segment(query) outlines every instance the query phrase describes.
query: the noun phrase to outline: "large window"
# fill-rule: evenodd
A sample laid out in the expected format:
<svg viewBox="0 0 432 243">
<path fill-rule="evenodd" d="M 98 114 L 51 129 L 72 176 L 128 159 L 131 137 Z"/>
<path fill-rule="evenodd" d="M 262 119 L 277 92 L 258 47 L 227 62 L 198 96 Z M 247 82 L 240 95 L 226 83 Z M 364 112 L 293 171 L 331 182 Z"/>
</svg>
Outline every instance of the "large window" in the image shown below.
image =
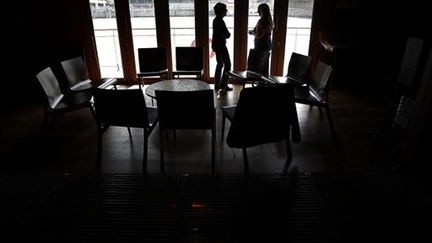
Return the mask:
<svg viewBox="0 0 432 243">
<path fill-rule="evenodd" d="M 311 28 L 312 20 L 313 4 L 314 0 L 290 0 L 289 3 L 287 24 L 287 28 L 285 49 L 284 74 L 288 73 L 287 72 L 288 65 L 292 52 L 296 52 L 301 54 L 308 55 L 309 49 L 309 44 Z"/>
<path fill-rule="evenodd" d="M 102 77 L 123 77 L 123 70 L 120 52 L 120 48 L 118 34 L 118 30 L 116 20 L 116 14 L 113 0 L 90 0 L 89 2 L 91 10 L 95 35 L 95 40 L 98 53 L 99 66 Z"/>
<path fill-rule="evenodd" d="M 156 28 L 155 17 L 154 4 L 154 0 L 129 0 L 129 7 L 131 19 L 132 33 L 136 70 L 139 70 L 138 53 L 138 48 L 157 47 Z"/>
<path fill-rule="evenodd" d="M 176 58 L 175 47 L 184 47 L 195 46 L 195 21 L 194 4 L 194 0 L 169 0 L 169 4 L 171 36 L 172 59 L 173 67 L 175 67 L 176 63 Z"/>
<path fill-rule="evenodd" d="M 162 7 L 155 9 L 155 0 L 132 0 L 115 2 L 114 0 L 89 0 L 95 34 L 95 39 L 101 76 L 108 76 L 122 78 L 126 75 L 128 80 L 134 80 L 134 71 L 139 69 L 137 49 L 144 47 L 158 47 L 158 42 L 167 43 L 167 38 L 170 38 L 171 50 L 170 60 L 175 68 L 175 46 L 196 46 L 195 5 L 195 0 L 158 0 Z M 291 0 L 287 2 L 278 2 L 278 4 L 288 4 L 287 32 L 286 36 L 274 35 L 281 42 L 285 41 L 285 47 L 283 69 L 283 73 L 287 73 L 287 67 L 292 51 L 307 55 L 309 51 L 309 43 L 311 28 L 313 4 L 314 0 Z M 239 12 L 235 19 L 249 23 L 246 29 L 252 29 L 259 19 L 257 9 L 259 4 L 266 3 L 270 6 L 272 16 L 274 21 L 274 0 L 249 0 L 248 10 Z M 213 77 L 216 65 L 216 59 L 214 53 L 211 49 L 211 40 L 213 31 L 212 26 L 214 15 L 213 7 L 220 0 L 208 0 L 208 20 L 206 16 L 197 21 L 208 21 L 209 33 L 209 70 L 208 77 Z M 228 6 L 228 14 L 223 18 L 232 36 L 227 41 L 227 46 L 234 68 L 234 4 L 235 0 L 222 1 Z M 242 43 L 235 44 L 241 48 L 245 46 L 249 49 L 254 47 L 254 37 L 248 34 L 246 39 L 238 38 Z M 170 26 L 170 29 L 163 29 L 156 31 L 156 15 L 160 21 L 169 21 L 170 24 L 162 27 Z M 129 20 L 117 15 L 114 2 L 120 14 L 129 14 L 131 18 L 129 26 Z M 244 63 L 246 56 L 239 52 L 237 58 L 237 63 Z M 166 11 L 164 2 L 168 4 L 169 16 L 166 16 Z M 136 65 L 134 69 L 129 66 L 124 68 L 121 64 L 126 65 Z M 119 43 L 119 32 L 121 39 L 124 43 Z M 130 60 L 134 54 L 136 60 Z M 171 36 L 165 36 L 168 32 Z M 122 63 L 122 55 L 125 59 Z M 276 65 L 282 65 L 279 61 Z M 201 30 L 197 29 L 199 35 Z M 275 43 L 276 39 L 271 41 Z M 120 26 L 116 25 L 121 22 Z"/>
</svg>

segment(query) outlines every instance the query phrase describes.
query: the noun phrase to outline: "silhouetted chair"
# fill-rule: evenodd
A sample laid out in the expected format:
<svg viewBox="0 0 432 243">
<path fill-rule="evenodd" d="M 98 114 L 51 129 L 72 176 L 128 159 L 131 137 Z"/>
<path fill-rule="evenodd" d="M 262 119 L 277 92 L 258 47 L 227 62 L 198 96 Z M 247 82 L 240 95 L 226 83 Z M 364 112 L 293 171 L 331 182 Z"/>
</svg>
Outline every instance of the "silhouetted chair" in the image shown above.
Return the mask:
<svg viewBox="0 0 432 243">
<path fill-rule="evenodd" d="M 88 70 L 86 64 L 81 56 L 76 57 L 72 58 L 62 61 L 61 64 L 62 67 L 67 80 L 67 86 L 69 92 L 73 92 L 90 91 L 91 88 L 97 87 L 102 88 L 106 88 L 112 84 L 116 90 L 116 85 L 117 79 L 113 78 L 103 78 L 99 80 L 95 81 L 89 79 L 88 74 Z"/>
<path fill-rule="evenodd" d="M 294 94 L 293 87 L 288 85 L 274 85 L 270 86 L 260 86 L 241 89 L 238 105 L 222 107 L 222 140 L 224 135 L 225 120 L 228 119 L 231 123 L 226 140 L 229 147 L 234 148 L 241 148 L 243 152 L 245 171 L 249 171 L 247 148 L 258 145 L 286 140 L 286 146 L 288 158 L 287 162 L 291 161 L 291 140 L 296 143 L 300 142 L 301 138 L 296 107 L 294 100 Z"/>
<path fill-rule="evenodd" d="M 311 77 L 310 83 L 306 86 L 298 87 L 300 86 L 294 86 L 295 96 L 295 102 L 298 103 L 310 105 L 311 107 L 316 106 L 320 109 L 321 113 L 321 107 L 326 108 L 327 116 L 332 134 L 332 135 L 336 135 L 335 130 L 330 111 L 329 104 L 329 94 L 331 81 L 332 68 L 330 65 L 326 64 L 319 60 L 313 73 Z"/>
<path fill-rule="evenodd" d="M 203 68 L 203 47 L 176 47 L 176 70 L 173 71 L 174 78 L 179 78 L 184 75 L 193 75 L 200 79 L 202 78 Z"/>
<path fill-rule="evenodd" d="M 65 114 L 67 112 L 72 111 L 83 108 L 89 108 L 93 116 L 94 115 L 92 105 L 92 97 L 90 92 L 73 93 L 66 96 L 62 94 L 60 88 L 58 80 L 50 67 L 48 67 L 43 70 L 39 72 L 36 76 L 44 91 L 46 96 L 46 99 L 44 111 L 44 118 L 43 127 L 42 131 L 44 131 L 48 124 L 53 122 L 57 116 Z"/>
<path fill-rule="evenodd" d="M 164 173 L 164 153 L 163 146 L 164 142 L 162 134 L 164 130 L 191 129 L 211 129 L 211 149 L 212 171 L 214 173 L 215 163 L 215 111 L 213 90 L 188 91 L 171 91 L 155 90 L 159 117 L 160 142 L 161 173 Z"/>
<path fill-rule="evenodd" d="M 408 37 L 406 42 L 405 51 L 400 64 L 400 68 L 396 78 L 396 83 L 395 87 L 392 91 L 390 102 L 381 128 L 378 134 L 377 139 L 381 138 L 385 131 L 393 125 L 396 125 L 404 131 L 408 129 L 410 123 L 413 115 L 417 93 L 419 88 L 419 80 L 426 62 L 424 53 L 426 48 L 425 39 L 413 37 Z"/>
<path fill-rule="evenodd" d="M 266 51 L 262 51 L 254 49 L 250 49 L 247 62 L 247 69 L 242 71 L 229 71 L 229 77 L 237 79 L 241 81 L 244 87 L 247 83 L 254 85 L 258 82 L 262 81 L 262 75 L 267 76 L 269 72 L 268 62 L 269 60 L 270 52 Z"/>
<path fill-rule="evenodd" d="M 143 147 L 143 171 L 146 172 L 147 168 L 148 142 L 148 138 L 154 129 L 158 121 L 157 109 L 154 107 L 147 107 L 143 93 L 140 89 L 134 89 L 114 90 L 94 88 L 93 91 L 97 128 L 97 168 L 100 168 L 102 153 L 102 136 L 103 134 L 109 126 L 134 127 L 143 128 L 143 134 L 144 138 Z"/>
<path fill-rule="evenodd" d="M 166 49 L 163 47 L 157 47 L 155 48 L 138 48 L 139 71 L 137 74 L 140 83 L 140 87 L 143 84 L 142 79 L 145 77 L 158 77 L 161 79 L 166 79 L 168 76 L 167 60 L 166 53 Z"/>
<path fill-rule="evenodd" d="M 285 84 L 289 84 L 301 86 L 307 85 L 310 79 L 310 75 L 309 74 L 311 65 L 312 57 L 304 55 L 294 52 L 292 52 L 288 67 L 287 76 L 281 76 L 273 75 L 263 76 L 263 79 L 268 82 L 274 83 Z"/>
</svg>

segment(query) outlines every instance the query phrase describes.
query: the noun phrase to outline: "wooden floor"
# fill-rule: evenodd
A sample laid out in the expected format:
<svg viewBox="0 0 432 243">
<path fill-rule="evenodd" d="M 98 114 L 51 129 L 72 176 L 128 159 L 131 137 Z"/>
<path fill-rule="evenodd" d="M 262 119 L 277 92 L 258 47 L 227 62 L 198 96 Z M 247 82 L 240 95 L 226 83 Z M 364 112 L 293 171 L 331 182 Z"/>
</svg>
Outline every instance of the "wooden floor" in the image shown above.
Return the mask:
<svg viewBox="0 0 432 243">
<path fill-rule="evenodd" d="M 297 104 L 302 138 L 301 143 L 292 145 L 293 159 L 288 165 L 286 161 L 286 154 L 283 143 L 267 144 L 248 149 L 251 173 L 312 172 L 333 172 L 390 170 L 397 168 L 402 138 L 398 130 L 392 129 L 385 133 L 381 140 L 377 140 L 376 136 L 382 125 L 386 107 L 385 102 L 345 90 L 332 90 L 330 97 L 331 109 L 339 143 L 333 142 L 325 111 L 321 113 L 318 108 Z M 40 133 L 43 115 L 43 104 L 36 103 L 2 111 L 1 122 L 1 140 L 0 157 L 4 170 L 25 171 L 46 171 L 66 173 L 91 173 L 95 171 L 96 151 L 96 126 L 90 112 L 86 109 L 68 114 L 59 119 L 42 137 Z M 165 172 L 169 174 L 196 173 L 211 173 L 210 131 L 177 131 L 176 139 L 171 134 L 167 134 L 165 149 Z M 112 127 L 105 133 L 103 143 L 102 172 L 111 173 L 140 173 L 142 169 L 142 156 L 143 138 L 141 129 L 133 129 L 131 138 L 125 128 Z M 241 150 L 229 148 L 221 137 L 221 126 L 220 105 L 236 104 L 241 86 L 233 84 L 234 90 L 222 97 L 215 96 L 217 108 L 216 173 L 243 173 L 243 160 Z M 157 127 L 149 139 L 148 173 L 160 173 L 159 154 L 159 131 Z M 265 129 L 265 126 L 272 126 L 270 122 L 257 129 Z M 149 98 L 148 104 L 152 104 Z"/>
<path fill-rule="evenodd" d="M 431 204 L 432 186 L 425 187 L 397 170 L 403 140 L 400 131 L 395 128 L 387 130 L 379 141 L 376 137 L 382 125 L 386 108 L 385 102 L 346 90 L 331 90 L 331 108 L 339 142 L 332 140 L 326 113 L 303 105 L 297 105 L 303 141 L 292 145 L 293 160 L 287 165 L 284 144 L 266 144 L 249 149 L 250 175 L 243 173 L 242 152 L 237 149 L 230 149 L 220 135 L 220 109 L 217 109 L 216 175 L 211 175 L 210 131 L 177 131 L 176 139 L 168 132 L 166 142 L 165 175 L 160 176 L 158 127 L 149 138 L 148 174 L 142 175 L 142 131 L 134 128 L 130 137 L 126 128 L 109 128 L 104 137 L 102 165 L 101 171 L 95 169 L 96 153 L 96 126 L 89 109 L 70 113 L 60 119 L 41 137 L 43 110 L 41 103 L 28 104 L 1 110 L 0 170 L 0 226 L 9 238 L 19 242 L 37 239 L 42 242 L 52 241 L 85 242 L 89 241 L 106 242 L 320 242 L 390 242 L 397 241 L 414 242 L 430 238 L 427 221 L 432 213 Z M 236 86 L 224 97 L 215 97 L 218 106 L 236 103 L 241 87 Z"/>
</svg>

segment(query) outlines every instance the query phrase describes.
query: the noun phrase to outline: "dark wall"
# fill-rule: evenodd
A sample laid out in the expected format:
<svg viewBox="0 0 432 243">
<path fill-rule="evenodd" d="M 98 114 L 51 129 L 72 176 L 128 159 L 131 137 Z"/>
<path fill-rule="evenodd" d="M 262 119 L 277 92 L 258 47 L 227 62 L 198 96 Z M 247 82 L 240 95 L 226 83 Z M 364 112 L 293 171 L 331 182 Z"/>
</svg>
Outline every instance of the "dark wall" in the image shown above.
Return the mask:
<svg viewBox="0 0 432 243">
<path fill-rule="evenodd" d="M 58 62 L 66 57 L 82 53 L 83 44 L 82 42 L 83 19 L 84 12 L 82 6 L 89 3 L 85 0 L 73 1 L 65 1 L 46 0 L 42 1 L 36 1 L 22 2 L 10 1 L 7 7 L 13 11 L 4 11 L 2 23 L 6 23 L 4 36 L 7 44 L 5 49 L 7 66 L 6 71 L 6 78 L 1 81 L 7 92 L 2 92 L 2 100 L 7 100 L 14 99 L 14 103 L 43 102 L 44 95 L 41 88 L 35 77 L 37 73 L 46 67 Z"/>
<path fill-rule="evenodd" d="M 354 48 L 339 49 L 335 67 L 339 69 L 334 81 L 335 88 L 346 88 L 368 93 L 375 97 L 388 97 L 394 85 L 401 61 L 407 38 L 411 36 L 429 39 L 431 34 L 429 16 L 428 9 L 424 1 L 417 0 L 409 1 L 384 1 L 362 0 L 316 0 L 320 7 L 318 25 L 318 31 L 328 33 L 335 39 L 358 47 Z M 326 52 L 317 39 L 314 44 L 316 51 L 315 56 L 330 63 L 334 61 L 335 53 Z"/>
</svg>

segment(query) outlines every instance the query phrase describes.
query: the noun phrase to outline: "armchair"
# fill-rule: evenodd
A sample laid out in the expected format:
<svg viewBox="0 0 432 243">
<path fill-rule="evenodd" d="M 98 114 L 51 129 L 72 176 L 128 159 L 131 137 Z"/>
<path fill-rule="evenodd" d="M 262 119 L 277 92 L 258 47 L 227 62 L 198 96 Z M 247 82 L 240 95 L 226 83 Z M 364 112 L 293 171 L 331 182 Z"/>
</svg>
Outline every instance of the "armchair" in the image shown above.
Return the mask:
<svg viewBox="0 0 432 243">
<path fill-rule="evenodd" d="M 157 108 L 151 107 L 147 107 L 144 97 L 143 92 L 139 89 L 112 90 L 96 88 L 92 90 L 94 98 L 94 103 L 97 127 L 97 168 L 100 168 L 101 164 L 102 150 L 102 137 L 104 132 L 111 126 L 132 127 L 143 128 L 143 134 L 144 138 L 143 147 L 143 171 L 147 172 L 148 139 L 158 122 Z"/>
<path fill-rule="evenodd" d="M 241 81 L 244 88 L 247 83 L 249 83 L 253 85 L 258 82 L 262 81 L 262 76 L 267 75 L 269 70 L 268 63 L 270 52 L 266 51 L 262 51 L 254 49 L 250 49 L 247 62 L 247 69 L 242 71 L 230 71 L 229 74 L 230 77 L 237 79 Z"/>
<path fill-rule="evenodd" d="M 303 86 L 307 85 L 310 79 L 309 73 L 311 65 L 312 57 L 303 55 L 295 52 L 292 53 L 288 67 L 288 70 L 286 76 L 280 76 L 274 75 L 262 76 L 263 80 L 272 83 L 280 83 L 291 84 L 299 86 Z"/>
<path fill-rule="evenodd" d="M 234 148 L 242 148 L 243 154 L 245 172 L 249 172 L 249 167 L 247 149 L 254 146 L 286 140 L 286 148 L 288 157 L 287 162 L 291 161 L 292 154 L 291 149 L 291 140 L 296 143 L 300 142 L 301 138 L 296 107 L 294 101 L 294 94 L 293 87 L 288 85 L 273 85 L 269 86 L 260 86 L 242 89 L 240 93 L 238 104 L 234 106 L 228 106 L 222 107 L 222 140 L 224 136 L 225 119 L 229 120 L 231 124 L 226 141 L 229 147 Z M 265 104 L 262 100 L 266 100 Z"/>
<path fill-rule="evenodd" d="M 176 70 L 173 71 L 174 78 L 179 78 L 183 75 L 193 75 L 200 79 L 202 78 L 203 68 L 203 47 L 176 47 Z"/>
<path fill-rule="evenodd" d="M 212 171 L 213 173 L 215 168 L 215 111 L 213 90 L 209 89 L 208 90 L 190 91 L 171 91 L 155 90 L 159 117 L 160 143 L 161 173 L 164 173 L 164 146 L 163 131 L 167 130 L 188 129 L 202 129 L 211 130 L 211 149 Z"/>
<path fill-rule="evenodd" d="M 163 47 L 157 47 L 155 48 L 138 48 L 139 71 L 137 75 L 139 82 L 140 88 L 143 84 L 143 77 L 152 77 L 167 78 L 168 76 L 166 49 Z"/>
<path fill-rule="evenodd" d="M 62 61 L 61 64 L 62 67 L 67 80 L 68 93 L 72 93 L 85 91 L 89 91 L 95 87 L 102 88 L 106 88 L 112 84 L 116 90 L 116 85 L 117 79 L 113 78 L 103 78 L 99 80 L 90 80 L 88 76 L 88 72 L 86 64 L 81 56 L 76 57 L 72 58 Z"/>
<path fill-rule="evenodd" d="M 44 120 L 43 125 L 42 132 L 44 132 L 48 124 L 54 122 L 55 118 L 68 112 L 84 108 L 88 108 L 94 117 L 92 105 L 92 97 L 90 92 L 71 93 L 66 96 L 61 93 L 59 82 L 57 78 L 49 66 L 35 75 L 43 89 L 46 96 L 44 112 Z"/>
</svg>

